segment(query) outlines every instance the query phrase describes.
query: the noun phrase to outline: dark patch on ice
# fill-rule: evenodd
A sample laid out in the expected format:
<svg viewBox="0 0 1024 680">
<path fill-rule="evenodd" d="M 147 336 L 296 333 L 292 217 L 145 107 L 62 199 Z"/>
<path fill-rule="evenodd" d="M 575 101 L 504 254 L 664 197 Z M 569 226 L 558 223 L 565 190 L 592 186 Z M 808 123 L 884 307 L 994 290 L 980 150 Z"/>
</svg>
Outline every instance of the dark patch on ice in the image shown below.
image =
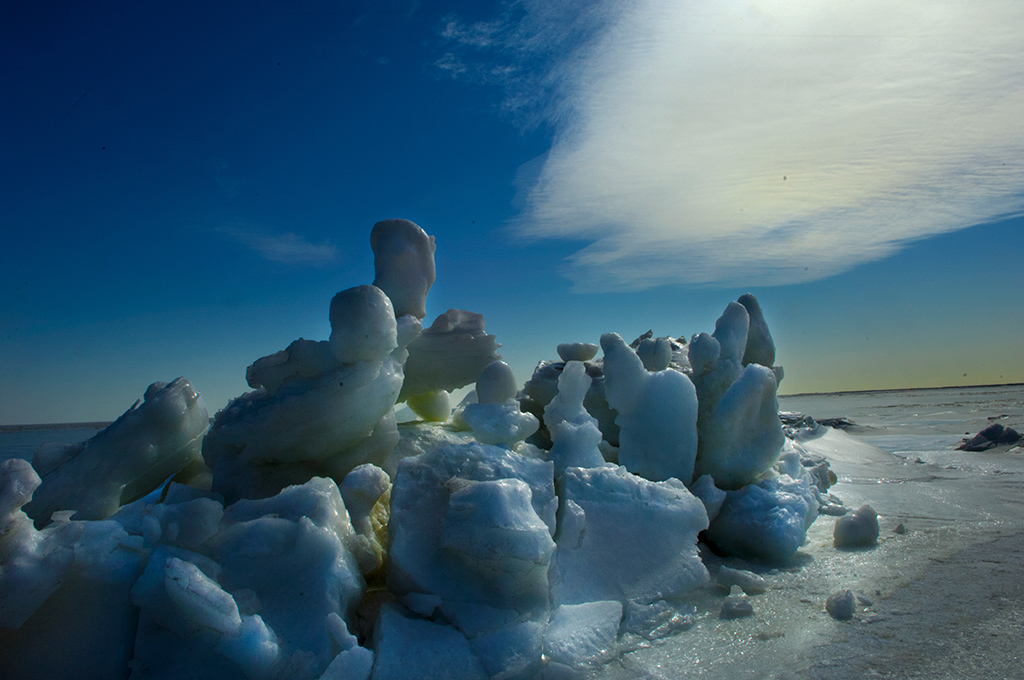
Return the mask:
<svg viewBox="0 0 1024 680">
<path fill-rule="evenodd" d="M 989 450 L 997 447 L 1019 443 L 1022 438 L 1020 434 L 1012 428 L 1005 427 L 998 423 L 993 423 L 969 439 L 965 439 L 956 449 L 975 452 Z"/>
</svg>

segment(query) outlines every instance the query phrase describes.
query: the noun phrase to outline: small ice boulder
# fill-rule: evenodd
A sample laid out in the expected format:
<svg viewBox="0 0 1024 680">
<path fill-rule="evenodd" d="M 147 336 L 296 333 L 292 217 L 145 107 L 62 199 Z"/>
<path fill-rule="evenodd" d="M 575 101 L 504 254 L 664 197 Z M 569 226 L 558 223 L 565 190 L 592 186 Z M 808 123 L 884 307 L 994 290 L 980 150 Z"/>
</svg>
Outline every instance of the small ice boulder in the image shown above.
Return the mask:
<svg viewBox="0 0 1024 680">
<path fill-rule="evenodd" d="M 845 589 L 833 593 L 829 595 L 826 601 L 826 610 L 832 618 L 841 621 L 846 621 L 852 619 L 855 611 L 856 599 L 852 590 Z"/>
<path fill-rule="evenodd" d="M 727 619 L 732 619 L 748 617 L 754 614 L 753 605 L 749 602 L 747 594 L 738 586 L 732 586 L 729 596 L 723 601 L 720 614 L 720 618 Z"/>
<path fill-rule="evenodd" d="M 418 225 L 406 219 L 388 219 L 376 223 L 371 231 L 370 242 L 374 257 L 375 277 L 373 285 L 381 289 L 391 300 L 396 317 L 410 314 L 421 320 L 426 315 L 425 301 L 436 275 L 434 257 L 436 248 L 434 236 L 429 235 Z"/>
<path fill-rule="evenodd" d="M 619 443 L 618 462 L 633 473 L 654 481 L 676 478 L 684 483 L 692 482 L 697 448 L 697 396 L 691 380 L 680 372 L 668 369 L 653 373 L 648 372 L 640 359 L 616 333 L 602 335 L 601 342 L 604 353 L 605 392 L 609 405 L 619 413 L 615 420 L 619 427 Z"/>
<path fill-rule="evenodd" d="M 331 301 L 329 318 L 331 326 L 330 345 L 337 361 L 342 364 L 380 361 L 398 347 L 398 331 L 394 308 L 388 296 L 379 288 L 369 285 L 364 285 L 347 289 L 337 293 Z"/>
<path fill-rule="evenodd" d="M 839 517 L 835 524 L 833 539 L 833 543 L 836 548 L 845 548 L 868 547 L 876 545 L 879 534 L 879 526 L 877 513 L 867 504 L 852 512 Z"/>
<path fill-rule="evenodd" d="M 43 444 L 35 453 L 32 464 L 43 480 L 23 510 L 41 526 L 58 510 L 74 510 L 73 519 L 103 519 L 114 514 L 120 506 L 149 494 L 174 473 L 198 462 L 203 436 L 209 426 L 208 413 L 199 394 L 186 379 L 180 377 L 169 383 L 157 382 L 149 386 L 142 402 L 138 402 L 112 424 L 89 440 L 75 444 Z"/>
<path fill-rule="evenodd" d="M 588 469 L 570 468 L 566 470 L 561 499 L 564 506 L 561 513 L 551 595 L 555 604 L 575 604 L 608 600 L 643 603 L 675 598 L 708 582 L 708 574 L 697 553 L 697 534 L 708 526 L 704 506 L 676 479 L 655 483 L 630 473 L 625 468 L 608 466 Z"/>
</svg>

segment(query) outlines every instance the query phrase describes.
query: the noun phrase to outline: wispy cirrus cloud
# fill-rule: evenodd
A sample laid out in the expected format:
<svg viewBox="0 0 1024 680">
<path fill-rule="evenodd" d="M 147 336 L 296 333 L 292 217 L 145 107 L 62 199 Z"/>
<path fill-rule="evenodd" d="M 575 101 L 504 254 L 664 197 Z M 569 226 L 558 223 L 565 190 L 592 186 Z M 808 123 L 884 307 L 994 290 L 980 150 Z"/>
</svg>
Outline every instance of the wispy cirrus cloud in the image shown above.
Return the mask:
<svg viewBox="0 0 1024 680">
<path fill-rule="evenodd" d="M 800 0 L 766 2 L 652 0 L 587 2 L 589 17 L 575 40 L 538 28 L 542 15 L 573 10 L 578 2 L 518 2 L 495 33 L 510 64 L 534 61 L 530 75 L 508 79 L 510 109 L 521 100 L 524 83 L 546 94 L 527 105 L 555 127 L 554 143 L 543 159 L 513 230 L 525 237 L 578 239 L 589 242 L 567 262 L 567 273 L 581 290 L 643 289 L 665 283 L 764 285 L 816 280 L 891 254 L 914 240 L 1019 213 L 1024 205 L 1024 4 L 1014 0 L 824 3 Z M 485 41 L 471 32 L 462 45 L 467 50 Z"/>
<path fill-rule="evenodd" d="M 330 242 L 312 243 L 304 237 L 291 232 L 274 232 L 262 227 L 246 223 L 235 223 L 217 229 L 218 233 L 235 242 L 252 249 L 265 259 L 270 261 L 299 266 L 323 266 L 335 261 L 337 257 L 337 248 Z"/>
</svg>

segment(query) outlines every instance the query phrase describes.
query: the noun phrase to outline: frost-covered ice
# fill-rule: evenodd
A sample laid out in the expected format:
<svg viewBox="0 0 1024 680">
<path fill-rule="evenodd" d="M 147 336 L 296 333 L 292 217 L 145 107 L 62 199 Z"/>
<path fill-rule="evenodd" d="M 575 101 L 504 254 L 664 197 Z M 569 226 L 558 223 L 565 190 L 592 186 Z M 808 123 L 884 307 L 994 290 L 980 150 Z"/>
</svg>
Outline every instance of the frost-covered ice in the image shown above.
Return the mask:
<svg viewBox="0 0 1024 680">
<path fill-rule="evenodd" d="M 386 219 L 372 229 L 375 283 L 341 291 L 329 305 L 330 338 L 297 341 L 253 363 L 245 374 L 252 389 L 220 409 L 210 430 L 199 396 L 184 379 L 151 385 L 144 402 L 87 443 L 40 446 L 31 464 L 16 457 L 0 463 L 0 657 L 5 677 L 80 677 L 84 671 L 111 678 L 492 678 L 499 679 L 713 675 L 724 677 L 789 677 L 807 666 L 811 645 L 826 642 L 832 617 L 863 621 L 875 605 L 860 593 L 887 588 L 909 572 L 906 554 L 934 528 L 921 520 L 952 514 L 976 527 L 994 520 L 979 510 L 1017 489 L 1004 475 L 1024 472 L 1007 451 L 982 504 L 962 492 L 907 496 L 902 486 L 927 477 L 932 492 L 965 480 L 963 451 L 942 469 L 910 454 L 901 458 L 805 417 L 779 421 L 777 389 L 783 375 L 763 311 L 751 294 L 727 305 L 713 332 L 675 339 L 647 333 L 629 345 L 612 332 L 596 343 L 564 342 L 521 389 L 479 314 L 452 309 L 422 330 L 426 297 L 434 280 L 434 238 L 412 222 Z M 399 425 L 394 408 L 403 400 L 423 419 Z M 475 390 L 453 413 L 450 391 L 475 382 Z M 905 442 L 905 433 L 877 433 L 879 443 Z M 771 662 L 758 662 L 754 645 L 766 645 Z M 858 592 L 849 618 L 846 592 Z"/>
</svg>

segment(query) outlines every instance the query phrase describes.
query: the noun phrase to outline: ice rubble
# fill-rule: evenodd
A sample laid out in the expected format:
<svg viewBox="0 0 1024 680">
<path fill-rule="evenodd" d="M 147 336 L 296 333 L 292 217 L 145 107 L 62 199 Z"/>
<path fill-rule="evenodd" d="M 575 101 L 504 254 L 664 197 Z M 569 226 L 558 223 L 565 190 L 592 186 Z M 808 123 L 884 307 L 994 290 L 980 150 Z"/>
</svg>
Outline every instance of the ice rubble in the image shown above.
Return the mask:
<svg viewBox="0 0 1024 680">
<path fill-rule="evenodd" d="M 210 429 L 199 397 L 185 379 L 151 385 L 144 402 L 88 443 L 40 448 L 32 463 L 11 459 L 0 466 L 0 652 L 6 677 L 78 677 L 84 668 L 109 678 L 485 678 L 576 677 L 614 657 L 629 636 L 650 640 L 693 625 L 688 594 L 709 584 L 697 537 L 734 556 L 784 562 L 801 546 L 828 488 L 827 464 L 802 454 L 799 444 L 785 439 L 777 412 L 775 347 L 757 300 L 748 294 L 729 304 L 712 333 L 685 339 L 644 335 L 629 346 L 613 332 L 592 343 L 559 344 L 559 361 L 542 361 L 521 391 L 479 314 L 452 308 L 423 331 L 426 296 L 434 280 L 434 238 L 409 220 L 385 220 L 372 228 L 375 283 L 341 291 L 331 302 L 329 340 L 300 340 L 250 365 L 245 376 L 252 389 L 220 409 Z M 721 568 L 717 581 L 754 594 L 762 585 L 753 573 Z M 474 395 L 452 413 L 449 391 L 476 382 Z M 398 426 L 393 409 L 403 400 L 424 420 Z M 740 592 L 727 602 L 729 616 L 753 611 Z"/>
</svg>

